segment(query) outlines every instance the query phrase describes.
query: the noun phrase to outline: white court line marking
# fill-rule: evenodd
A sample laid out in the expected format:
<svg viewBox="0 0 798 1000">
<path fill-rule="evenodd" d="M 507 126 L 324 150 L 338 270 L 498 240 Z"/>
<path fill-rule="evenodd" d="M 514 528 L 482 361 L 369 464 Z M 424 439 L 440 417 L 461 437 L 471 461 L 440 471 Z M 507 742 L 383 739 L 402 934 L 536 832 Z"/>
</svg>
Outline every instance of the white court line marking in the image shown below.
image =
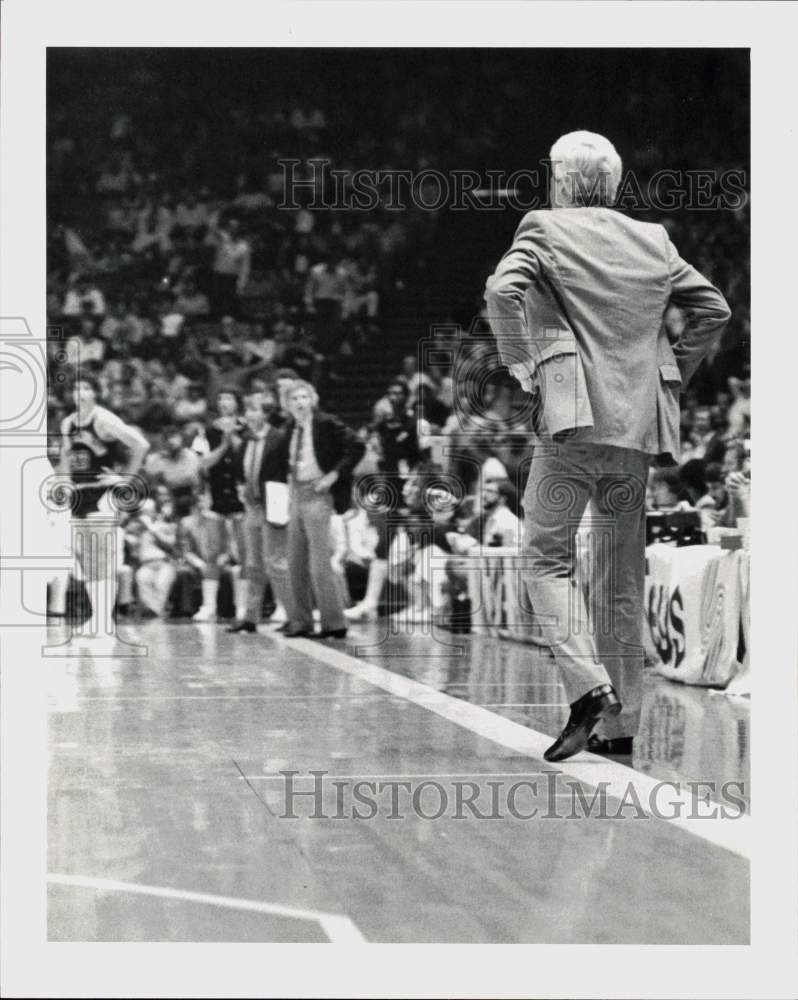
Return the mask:
<svg viewBox="0 0 798 1000">
<path fill-rule="evenodd" d="M 568 707 L 568 703 L 480 703 L 482 707 Z"/>
<path fill-rule="evenodd" d="M 532 682 L 528 681 L 509 682 L 501 681 L 491 681 L 489 682 L 463 682 L 447 683 L 446 688 L 461 687 L 468 687 L 497 686 L 506 687 L 519 686 L 540 688 L 541 687 L 554 687 L 559 688 L 562 686 L 560 682 L 542 682 L 536 681 Z"/>
<path fill-rule="evenodd" d="M 252 900 L 120 881 L 108 879 L 48 873 L 47 881 L 52 884 L 108 891 L 114 891 L 203 904 L 225 908 L 279 916 L 318 923 L 332 943 L 365 943 L 366 940 L 349 917 L 320 911 L 302 909 Z"/>
<path fill-rule="evenodd" d="M 662 782 L 608 759 L 584 751 L 570 759 L 556 764 L 556 769 L 590 787 L 602 786 L 608 796 L 623 802 L 631 786 L 645 814 L 672 824 L 713 845 L 724 848 L 746 859 L 750 857 L 750 816 L 725 807 L 728 814 L 724 819 L 717 803 L 708 803 L 710 815 L 696 815 L 701 804 L 689 793 L 671 788 L 667 801 L 660 804 L 667 810 L 666 819 L 652 810 L 651 801 L 658 807 L 657 790 L 664 786 Z M 479 736 L 519 753 L 542 760 L 544 751 L 552 742 L 551 737 L 478 706 L 435 690 L 422 683 L 310 640 L 298 638 L 290 640 L 290 648 L 300 650 L 311 658 L 401 697 Z M 679 814 L 670 819 L 670 811 Z"/>
<path fill-rule="evenodd" d="M 345 701 L 366 698 L 383 699 L 385 695 L 372 692 L 364 692 L 360 694 L 342 695 L 316 695 L 312 694 L 302 695 L 272 695 L 268 694 L 246 695 L 210 695 L 136 696 L 91 696 L 79 697 L 73 700 L 79 702 L 140 702 L 196 700 L 201 701 L 234 700 L 238 701 L 245 700 L 296 701 L 303 700 L 338 700 Z"/>
<path fill-rule="evenodd" d="M 434 773 L 408 774 L 352 774 L 332 775 L 324 774 L 322 780 L 325 781 L 357 779 L 368 779 L 385 780 L 408 779 L 447 778 L 460 779 L 492 777 L 518 777 L 522 778 L 539 777 L 544 774 L 555 772 L 539 771 L 515 772 L 505 772 Z M 236 780 L 285 780 L 284 775 L 271 773 L 251 776 L 240 775 Z M 300 772 L 292 775 L 292 781 L 304 779 L 316 780 L 313 774 Z"/>
</svg>

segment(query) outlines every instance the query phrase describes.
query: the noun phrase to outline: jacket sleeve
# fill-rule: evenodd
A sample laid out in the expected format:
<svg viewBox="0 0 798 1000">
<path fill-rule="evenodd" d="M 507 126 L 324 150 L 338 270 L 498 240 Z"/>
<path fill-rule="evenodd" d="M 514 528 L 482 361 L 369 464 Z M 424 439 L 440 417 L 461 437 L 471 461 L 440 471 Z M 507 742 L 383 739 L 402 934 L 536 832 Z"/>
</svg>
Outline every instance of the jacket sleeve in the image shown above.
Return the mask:
<svg viewBox="0 0 798 1000">
<path fill-rule="evenodd" d="M 729 307 L 721 292 L 696 270 L 681 258 L 672 243 L 668 240 L 668 260 L 671 286 L 669 304 L 674 304 L 683 311 L 685 319 L 685 329 L 672 346 L 684 385 L 688 383 L 703 359 L 724 330 L 731 316 Z"/>
<path fill-rule="evenodd" d="M 278 427 L 271 425 L 267 436 L 267 442 L 262 461 L 259 476 L 262 487 L 268 481 L 286 482 L 288 474 L 288 465 L 290 436 L 284 426 Z"/>
<path fill-rule="evenodd" d="M 361 442 L 353 431 L 337 418 L 333 416 L 328 416 L 329 433 L 334 437 L 337 452 L 339 457 L 333 468 L 338 474 L 340 479 L 349 476 L 362 457 L 365 451 L 365 445 Z"/>
<path fill-rule="evenodd" d="M 487 318 L 496 339 L 501 359 L 508 367 L 520 364 L 529 364 L 534 367 L 536 356 L 534 341 L 534 332 L 527 329 L 524 307 L 524 296 L 529 286 L 541 277 L 541 251 L 538 228 L 528 215 L 517 229 L 512 246 L 499 262 L 494 273 L 488 278 L 485 293 L 487 308 Z"/>
</svg>

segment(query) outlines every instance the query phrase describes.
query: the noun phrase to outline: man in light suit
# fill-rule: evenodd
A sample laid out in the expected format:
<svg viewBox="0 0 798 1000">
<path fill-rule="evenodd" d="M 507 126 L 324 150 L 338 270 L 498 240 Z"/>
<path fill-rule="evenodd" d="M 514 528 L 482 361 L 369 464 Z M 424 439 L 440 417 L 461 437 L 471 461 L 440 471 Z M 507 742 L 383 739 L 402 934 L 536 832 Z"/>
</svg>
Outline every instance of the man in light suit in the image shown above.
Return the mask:
<svg viewBox="0 0 798 1000">
<path fill-rule="evenodd" d="M 343 513 L 351 506 L 352 472 L 362 457 L 365 447 L 355 434 L 336 417 L 318 410 L 318 396 L 312 385 L 298 379 L 286 391 L 286 405 L 290 415 L 282 448 L 282 466 L 288 474 L 291 513 L 288 528 L 289 624 L 283 635 L 289 638 L 313 635 L 314 598 L 320 613 L 321 629 L 318 638 L 345 638 L 347 631 L 340 591 L 333 570 L 332 516 Z"/>
<path fill-rule="evenodd" d="M 519 226 L 513 243 L 486 284 L 488 315 L 502 360 L 527 391 L 538 393 L 542 438 L 536 445 L 525 493 L 525 580 L 533 607 L 558 663 L 571 710 L 566 727 L 544 756 L 550 761 L 564 760 L 588 746 L 601 754 L 630 754 L 640 720 L 645 528 L 645 483 L 652 458 L 660 464 L 675 464 L 679 453 L 679 395 L 728 321 L 730 313 L 722 294 L 678 255 L 663 226 L 630 220 L 611 208 L 621 177 L 621 160 L 611 143 L 600 135 L 581 131 L 562 136 L 552 148 L 551 210 L 529 211 Z M 589 502 L 605 524 L 598 568 L 591 581 L 591 617 L 574 577 L 578 525 Z M 686 314 L 684 330 L 672 344 L 662 323 L 666 308 L 673 303 Z"/>
</svg>

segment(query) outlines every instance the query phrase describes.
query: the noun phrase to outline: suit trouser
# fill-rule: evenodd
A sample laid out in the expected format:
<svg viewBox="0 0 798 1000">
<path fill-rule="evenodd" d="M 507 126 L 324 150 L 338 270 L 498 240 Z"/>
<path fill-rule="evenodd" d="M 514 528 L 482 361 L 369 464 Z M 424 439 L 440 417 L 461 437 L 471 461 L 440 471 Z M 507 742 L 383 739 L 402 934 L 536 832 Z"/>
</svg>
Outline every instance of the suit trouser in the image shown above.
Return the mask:
<svg viewBox="0 0 798 1000">
<path fill-rule="evenodd" d="M 268 578 L 276 602 L 286 606 L 286 593 L 288 586 L 287 531 L 286 527 L 275 527 L 267 522 L 262 504 L 250 504 L 246 503 L 243 524 L 244 556 L 244 577 L 247 582 L 247 603 L 245 616 L 246 620 L 257 624 L 260 620 L 266 582 Z"/>
<path fill-rule="evenodd" d="M 245 553 L 243 522 L 244 517 L 243 513 L 238 512 L 231 514 L 220 514 L 213 511 L 206 511 L 203 517 L 204 537 L 207 555 L 206 561 L 205 578 L 218 580 L 220 576 L 219 557 L 226 552 L 231 552 L 234 541 L 237 559 L 242 563 L 245 558 Z"/>
<path fill-rule="evenodd" d="M 288 526 L 288 550 L 289 592 L 288 616 L 292 627 L 312 630 L 314 601 L 319 610 L 322 630 L 338 630 L 346 627 L 342 601 L 331 563 L 333 552 L 331 521 L 334 511 L 333 501 L 329 491 L 318 494 L 313 490 L 313 482 L 292 483 L 290 496 L 291 516 Z"/>
<path fill-rule="evenodd" d="M 623 705 L 621 715 L 605 721 L 597 730 L 607 738 L 636 735 L 640 717 L 643 659 L 643 615 L 645 560 L 645 485 L 651 457 L 642 452 L 604 445 L 564 441 L 536 446 L 525 492 L 524 578 L 533 609 L 558 664 L 569 704 L 600 684 L 612 683 Z M 581 558 L 577 543 L 579 525 L 589 501 L 593 509 L 591 567 L 587 602 L 576 570 Z"/>
</svg>

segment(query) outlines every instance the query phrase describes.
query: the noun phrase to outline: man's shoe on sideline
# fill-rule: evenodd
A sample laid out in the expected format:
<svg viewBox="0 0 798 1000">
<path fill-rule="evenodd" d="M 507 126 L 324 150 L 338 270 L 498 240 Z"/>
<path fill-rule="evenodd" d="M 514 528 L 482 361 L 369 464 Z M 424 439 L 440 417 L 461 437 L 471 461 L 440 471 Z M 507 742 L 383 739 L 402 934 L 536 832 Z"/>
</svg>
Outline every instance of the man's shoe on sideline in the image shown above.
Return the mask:
<svg viewBox="0 0 798 1000">
<path fill-rule="evenodd" d="M 552 763 L 569 758 L 587 747 L 589 738 L 597 723 L 603 718 L 619 714 L 622 706 L 614 689 L 609 683 L 594 688 L 572 704 L 568 722 L 557 740 L 544 752 L 544 759 Z"/>
<path fill-rule="evenodd" d="M 345 628 L 321 630 L 312 637 L 322 639 L 329 638 L 342 639 L 347 637 L 347 628 Z"/>
<path fill-rule="evenodd" d="M 312 630 L 305 628 L 296 628 L 289 625 L 287 628 L 282 629 L 283 636 L 287 638 L 304 637 L 310 637 L 312 634 Z"/>
<path fill-rule="evenodd" d="M 253 633 L 257 633 L 257 625 L 253 622 L 246 620 L 241 620 L 228 627 L 227 631 L 230 633 L 241 633 L 239 632 Z"/>
<path fill-rule="evenodd" d="M 618 737 L 610 739 L 601 738 L 595 735 L 591 735 L 588 741 L 587 750 L 592 753 L 603 756 L 612 757 L 631 757 L 633 754 L 633 737 Z"/>
</svg>

